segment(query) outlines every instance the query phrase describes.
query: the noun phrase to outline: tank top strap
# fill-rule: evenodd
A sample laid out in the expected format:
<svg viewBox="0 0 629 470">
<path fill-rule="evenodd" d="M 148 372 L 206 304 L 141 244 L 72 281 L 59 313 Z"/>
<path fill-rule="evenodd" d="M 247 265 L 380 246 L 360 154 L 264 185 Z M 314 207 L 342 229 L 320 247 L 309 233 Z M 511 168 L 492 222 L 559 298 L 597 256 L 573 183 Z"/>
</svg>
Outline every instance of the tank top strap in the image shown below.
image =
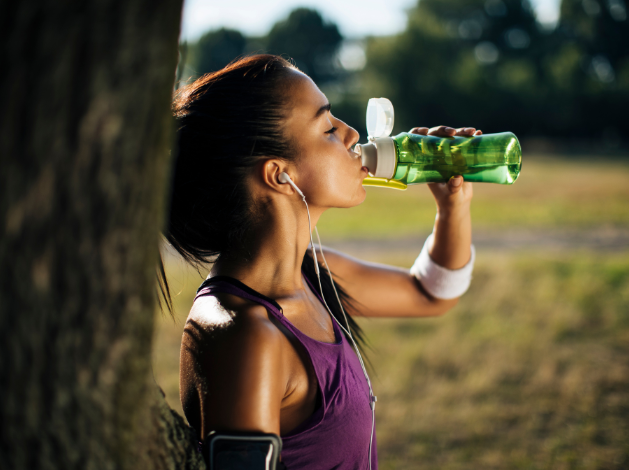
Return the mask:
<svg viewBox="0 0 629 470">
<path fill-rule="evenodd" d="M 243 283 L 233 278 L 225 276 L 215 276 L 204 281 L 199 288 L 195 297 L 195 301 L 200 297 L 217 293 L 225 293 L 234 295 L 254 302 L 262 305 L 276 316 L 282 319 L 283 315 L 280 305 L 275 301 L 252 289 Z"/>
<path fill-rule="evenodd" d="M 236 279 L 226 276 L 215 276 L 205 280 L 198 289 L 195 297 L 195 301 L 200 297 L 217 293 L 225 293 L 237 296 L 259 304 L 263 306 L 285 326 L 294 334 L 299 338 L 302 343 L 320 342 L 306 335 L 293 325 L 284 315 L 281 306 L 274 300 L 254 290 Z M 342 344 L 344 335 L 333 317 L 332 323 L 335 339 L 334 343 L 320 343 L 327 344 L 338 345 Z M 319 292 L 305 274 L 301 273 L 312 291 L 322 304 L 325 305 Z"/>
<path fill-rule="evenodd" d="M 194 300 L 203 295 L 208 295 L 210 291 L 217 292 L 233 293 L 225 290 L 226 287 L 231 291 L 235 290 L 229 287 L 235 287 L 239 292 L 240 296 L 256 302 L 262 300 L 265 306 L 270 306 L 282 313 L 282 309 L 276 301 L 263 295 L 237 280 L 233 278 L 225 276 L 215 276 L 204 281 L 198 289 Z M 303 276 L 311 290 L 323 305 L 324 304 L 320 292 L 307 277 L 303 272 Z M 228 287 L 227 286 L 217 287 L 223 283 L 227 283 Z"/>
</svg>

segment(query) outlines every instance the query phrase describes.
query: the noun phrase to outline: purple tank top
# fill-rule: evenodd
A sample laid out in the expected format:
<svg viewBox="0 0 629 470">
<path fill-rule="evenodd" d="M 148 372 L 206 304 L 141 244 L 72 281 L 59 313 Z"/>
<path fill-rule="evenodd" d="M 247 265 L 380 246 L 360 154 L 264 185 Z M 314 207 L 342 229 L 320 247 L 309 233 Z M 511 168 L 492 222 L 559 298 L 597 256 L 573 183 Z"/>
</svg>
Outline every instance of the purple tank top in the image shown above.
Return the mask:
<svg viewBox="0 0 629 470">
<path fill-rule="evenodd" d="M 279 304 L 236 280 L 223 276 L 209 279 L 209 286 L 204 283 L 195 298 L 216 293 L 228 293 L 261 304 L 297 338 L 308 353 L 317 378 L 322 403 L 312 415 L 291 432 L 281 437 L 283 442 L 282 459 L 288 470 L 363 470 L 369 468 L 369 440 L 371 435 L 372 413 L 369 402 L 369 389 L 356 354 L 334 319 L 332 319 L 336 343 L 327 343 L 314 340 L 297 329 L 283 314 Z M 374 431 L 371 455 L 371 469 L 377 470 L 376 436 Z M 313 292 L 321 302 L 320 295 L 308 279 L 304 277 Z"/>
</svg>

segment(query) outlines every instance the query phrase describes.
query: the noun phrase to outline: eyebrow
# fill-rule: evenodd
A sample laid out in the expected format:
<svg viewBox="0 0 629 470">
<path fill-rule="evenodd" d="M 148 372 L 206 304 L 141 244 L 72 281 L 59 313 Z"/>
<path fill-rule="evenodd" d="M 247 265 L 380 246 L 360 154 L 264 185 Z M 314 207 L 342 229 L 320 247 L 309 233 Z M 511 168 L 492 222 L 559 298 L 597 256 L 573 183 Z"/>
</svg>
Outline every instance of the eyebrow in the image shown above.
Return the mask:
<svg viewBox="0 0 629 470">
<path fill-rule="evenodd" d="M 332 104 L 328 103 L 327 104 L 318 109 L 313 119 L 317 119 L 319 116 L 325 112 L 329 112 L 331 109 L 331 105 Z"/>
</svg>

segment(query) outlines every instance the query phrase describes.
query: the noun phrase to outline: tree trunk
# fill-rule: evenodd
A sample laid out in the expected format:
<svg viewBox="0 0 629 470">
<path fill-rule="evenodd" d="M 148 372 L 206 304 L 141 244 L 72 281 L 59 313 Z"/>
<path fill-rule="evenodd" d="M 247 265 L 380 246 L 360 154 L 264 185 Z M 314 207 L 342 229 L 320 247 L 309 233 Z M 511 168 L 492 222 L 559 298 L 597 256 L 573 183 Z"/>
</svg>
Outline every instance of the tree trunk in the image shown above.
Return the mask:
<svg viewBox="0 0 629 470">
<path fill-rule="evenodd" d="M 25 0 L 0 4 L 0 30 L 5 68 L 1 78 L 0 143 L 0 371 L 0 469 L 53 469 L 204 468 L 181 417 L 172 414 L 149 377 L 155 294 L 155 269 L 158 253 L 158 233 L 164 222 L 164 205 L 170 162 L 169 151 L 172 123 L 169 112 L 177 55 L 181 0 Z"/>
</svg>

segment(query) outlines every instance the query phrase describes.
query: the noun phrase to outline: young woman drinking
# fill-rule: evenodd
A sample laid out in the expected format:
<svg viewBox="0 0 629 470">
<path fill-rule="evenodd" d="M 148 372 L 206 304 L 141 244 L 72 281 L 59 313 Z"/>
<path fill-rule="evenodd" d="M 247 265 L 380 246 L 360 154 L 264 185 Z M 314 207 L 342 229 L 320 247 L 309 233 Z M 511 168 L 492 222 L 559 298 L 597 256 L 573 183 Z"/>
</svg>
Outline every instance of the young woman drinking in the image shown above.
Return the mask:
<svg viewBox="0 0 629 470">
<path fill-rule="evenodd" d="M 211 272 L 199 290 L 185 327 L 181 349 L 180 390 L 184 413 L 202 441 L 212 431 L 277 433 L 283 440 L 282 462 L 288 469 L 378 469 L 373 418 L 374 400 L 354 339 L 360 343 L 361 331 L 351 317 L 419 317 L 440 315 L 452 308 L 469 284 L 473 262 L 470 214 L 472 186 L 459 177 L 442 184 L 429 185 L 438 207 L 434 229 L 412 270 L 364 262 L 324 247 L 316 256 L 327 261 L 335 283 L 322 262 L 318 278 L 311 249 L 311 230 L 327 208 L 351 208 L 363 202 L 367 194 L 361 183 L 368 175 L 353 147 L 360 137 L 354 129 L 333 116 L 328 100 L 309 77 L 278 56 L 258 55 L 241 59 L 217 72 L 202 77 L 179 92 L 173 105 L 177 126 L 177 150 L 167 239 L 184 258 L 197 266 L 212 262 Z M 434 129 L 416 128 L 412 132 L 442 136 L 479 134 L 472 127 L 456 130 L 442 126 Z"/>
</svg>

